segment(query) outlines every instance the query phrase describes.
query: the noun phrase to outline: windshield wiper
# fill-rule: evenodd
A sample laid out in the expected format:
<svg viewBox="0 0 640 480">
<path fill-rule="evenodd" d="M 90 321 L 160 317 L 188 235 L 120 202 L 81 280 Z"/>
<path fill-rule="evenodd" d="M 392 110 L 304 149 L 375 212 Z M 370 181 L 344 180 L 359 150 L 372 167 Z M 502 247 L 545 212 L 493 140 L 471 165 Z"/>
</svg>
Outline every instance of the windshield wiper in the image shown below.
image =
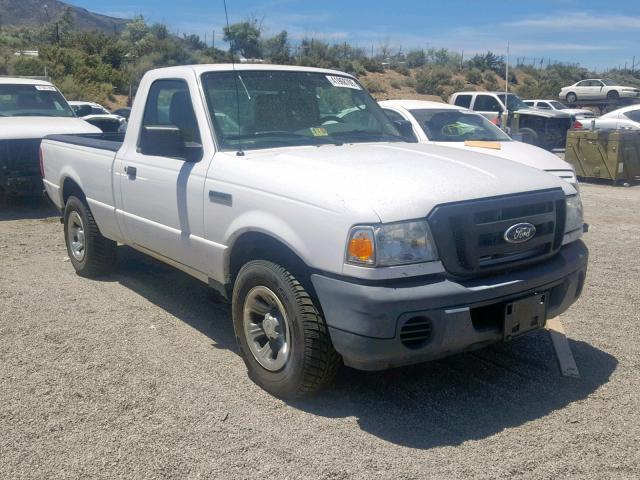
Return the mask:
<svg viewBox="0 0 640 480">
<path fill-rule="evenodd" d="M 256 138 L 260 138 L 274 136 L 281 136 L 293 138 L 308 138 L 310 139 L 314 138 L 307 135 L 302 134 L 293 132 L 285 131 L 281 131 L 264 131 L 252 133 L 235 135 L 229 135 L 225 137 L 228 139 L 235 140 Z"/>
<path fill-rule="evenodd" d="M 352 130 L 350 131 L 338 132 L 334 132 L 329 135 L 332 137 L 341 137 L 339 138 L 349 137 L 354 136 L 352 137 L 359 138 L 370 139 L 374 137 L 382 140 L 384 139 L 394 141 L 400 141 L 407 142 L 407 139 L 401 136 L 398 136 L 386 133 L 367 130 Z"/>
</svg>

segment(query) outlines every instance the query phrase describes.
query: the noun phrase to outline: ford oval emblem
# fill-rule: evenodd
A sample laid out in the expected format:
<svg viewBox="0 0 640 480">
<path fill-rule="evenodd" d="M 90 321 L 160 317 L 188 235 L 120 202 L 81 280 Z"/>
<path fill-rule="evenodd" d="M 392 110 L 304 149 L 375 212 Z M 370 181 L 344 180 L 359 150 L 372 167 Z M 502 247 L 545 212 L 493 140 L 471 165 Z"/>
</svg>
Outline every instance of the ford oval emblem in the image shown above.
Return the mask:
<svg viewBox="0 0 640 480">
<path fill-rule="evenodd" d="M 504 239 L 509 243 L 523 243 L 528 241 L 536 235 L 536 229 L 534 225 L 529 223 L 519 223 L 511 226 L 504 232 Z"/>
</svg>

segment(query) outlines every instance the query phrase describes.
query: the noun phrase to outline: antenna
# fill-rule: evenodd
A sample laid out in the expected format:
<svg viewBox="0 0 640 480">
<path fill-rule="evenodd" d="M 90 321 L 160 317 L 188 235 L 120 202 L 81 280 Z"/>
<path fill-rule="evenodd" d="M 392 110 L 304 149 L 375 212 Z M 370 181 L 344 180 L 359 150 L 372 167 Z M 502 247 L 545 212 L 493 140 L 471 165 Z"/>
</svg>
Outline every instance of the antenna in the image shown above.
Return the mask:
<svg viewBox="0 0 640 480">
<path fill-rule="evenodd" d="M 230 38 L 230 44 L 231 56 L 232 70 L 234 78 L 236 100 L 237 112 L 237 116 L 239 148 L 235 155 L 240 156 L 245 156 L 242 148 L 242 143 L 240 125 L 240 104 L 239 106 L 240 99 L 238 81 L 238 76 L 235 69 L 235 56 L 233 51 L 233 47 L 231 43 L 231 35 Z M 230 35 L 229 19 L 228 14 L 226 0 L 223 0 L 226 21 L 227 31 Z"/>
</svg>

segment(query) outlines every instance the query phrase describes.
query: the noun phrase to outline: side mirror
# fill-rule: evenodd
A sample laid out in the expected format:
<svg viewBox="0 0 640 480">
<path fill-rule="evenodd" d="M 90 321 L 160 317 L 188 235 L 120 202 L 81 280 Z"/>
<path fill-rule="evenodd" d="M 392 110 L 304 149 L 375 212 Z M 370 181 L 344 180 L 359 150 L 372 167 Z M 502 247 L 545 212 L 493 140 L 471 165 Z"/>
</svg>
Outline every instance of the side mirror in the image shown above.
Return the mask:
<svg viewBox="0 0 640 480">
<path fill-rule="evenodd" d="M 184 142 L 183 133 L 179 127 L 172 125 L 148 125 L 142 127 L 139 144 L 139 152 L 145 155 L 163 156 L 173 158 L 181 159 L 190 162 L 198 162 L 202 157 L 202 145 L 194 142 Z"/>
<path fill-rule="evenodd" d="M 397 120 L 393 122 L 395 126 L 401 135 L 408 140 L 413 142 L 418 141 L 413 131 L 413 128 L 411 122 L 407 120 Z"/>
</svg>

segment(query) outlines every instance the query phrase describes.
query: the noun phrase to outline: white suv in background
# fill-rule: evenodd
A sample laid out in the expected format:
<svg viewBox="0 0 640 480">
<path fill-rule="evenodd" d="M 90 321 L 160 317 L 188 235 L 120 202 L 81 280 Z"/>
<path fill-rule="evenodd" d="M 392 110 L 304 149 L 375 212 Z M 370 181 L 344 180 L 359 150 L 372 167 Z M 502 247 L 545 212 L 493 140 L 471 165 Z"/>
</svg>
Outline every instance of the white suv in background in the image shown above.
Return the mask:
<svg viewBox="0 0 640 480">
<path fill-rule="evenodd" d="M 575 103 L 578 99 L 583 100 L 617 100 L 621 98 L 635 98 L 640 97 L 640 89 L 626 86 L 621 86 L 618 82 L 608 79 L 584 79 L 572 85 L 562 88 L 559 94 L 559 98 L 565 100 L 569 103 Z"/>
</svg>

